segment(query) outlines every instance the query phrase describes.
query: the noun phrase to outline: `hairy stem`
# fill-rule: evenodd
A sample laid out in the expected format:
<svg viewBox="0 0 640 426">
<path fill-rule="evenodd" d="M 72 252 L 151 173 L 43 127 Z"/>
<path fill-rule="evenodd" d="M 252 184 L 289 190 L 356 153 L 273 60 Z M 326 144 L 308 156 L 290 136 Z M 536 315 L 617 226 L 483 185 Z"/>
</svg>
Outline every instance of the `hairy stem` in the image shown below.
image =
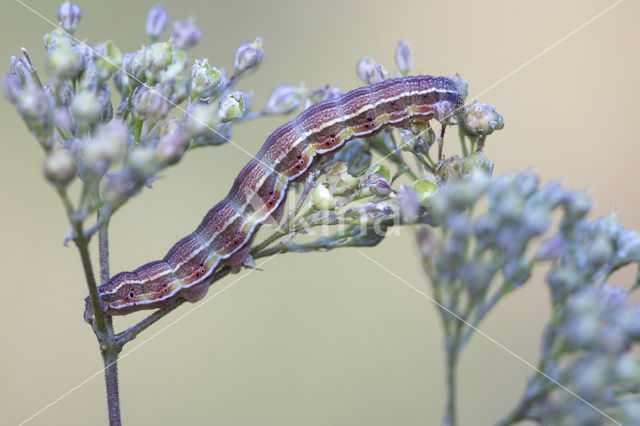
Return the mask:
<svg viewBox="0 0 640 426">
<path fill-rule="evenodd" d="M 117 368 L 118 356 L 121 350 L 121 346 L 117 346 L 109 349 L 110 350 L 103 351 L 103 360 L 105 368 L 105 379 L 106 383 L 107 399 L 109 418 L 109 422 L 111 426 L 121 426 L 121 417 L 119 393 L 118 382 L 118 373 Z"/>
</svg>

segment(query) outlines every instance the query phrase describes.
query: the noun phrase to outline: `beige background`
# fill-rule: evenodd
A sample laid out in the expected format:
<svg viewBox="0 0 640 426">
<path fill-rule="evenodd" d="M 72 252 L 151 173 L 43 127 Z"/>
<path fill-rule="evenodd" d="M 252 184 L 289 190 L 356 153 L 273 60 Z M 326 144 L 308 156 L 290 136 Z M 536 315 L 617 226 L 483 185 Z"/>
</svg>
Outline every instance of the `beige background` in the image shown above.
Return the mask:
<svg viewBox="0 0 640 426">
<path fill-rule="evenodd" d="M 562 176 L 571 188 L 588 188 L 597 201 L 596 213 L 605 214 L 614 209 L 624 226 L 640 228 L 637 188 L 639 64 L 639 3 L 629 0 L 616 7 L 499 84 L 492 85 L 608 7 L 613 1 L 352 2 L 342 1 L 181 1 L 165 1 L 172 18 L 195 16 L 205 32 L 201 44 L 189 54 L 229 68 L 237 44 L 258 35 L 264 38 L 265 60 L 260 71 L 243 81 L 240 88 L 256 89 L 256 103 L 262 106 L 271 88 L 282 83 L 296 84 L 303 79 L 310 88 L 330 83 L 347 90 L 359 86 L 354 70 L 356 60 L 365 53 L 392 69 L 394 47 L 400 37 L 411 41 L 415 58 L 414 72 L 448 75 L 458 71 L 469 81 L 471 95 L 493 87 L 480 98 L 496 106 L 506 119 L 505 129 L 488 140 L 487 152 L 496 162 L 496 173 L 531 167 L 546 180 Z M 275 258 L 207 303 L 184 306 L 129 345 L 120 366 L 123 416 L 127 424 L 312 425 L 422 425 L 440 422 L 444 397 L 440 321 L 432 304 L 352 249 L 322 254 L 286 255 Z M 1 148 L 0 165 L 0 260 L 3 302 L 0 319 L 0 424 L 21 422 L 102 368 L 93 334 L 80 317 L 86 291 L 76 250 L 60 246 L 68 226 L 55 192 L 41 178 L 42 153 L 11 106 L 3 99 L 0 103 Z M 229 144 L 192 154 L 118 214 L 112 225 L 112 267 L 115 272 L 161 257 L 176 239 L 192 231 L 208 208 L 226 192 L 235 174 L 249 157 Z M 460 424 L 491 424 L 514 405 L 530 372 L 528 367 L 479 335 L 462 356 L 460 376 Z M 530 284 L 501 304 L 482 326 L 484 331 L 531 362 L 537 362 L 539 336 L 548 314 L 546 288 L 539 274 Z M 144 40 L 144 19 L 152 1 L 82 1 L 83 15 L 78 34 L 94 42 L 111 38 L 124 50 L 136 49 Z M 42 36 L 51 26 L 13 0 L 4 0 L 0 17 L 0 59 L 8 71 L 9 56 L 26 46 L 38 64 L 43 62 Z M 106 424 L 103 376 L 99 374 L 28 423 L 32 425 Z M 430 289 L 420 270 L 408 231 L 364 252 L 422 290 Z M 233 141 L 254 153 L 268 134 L 286 119 L 278 116 L 238 127 Z M 53 20 L 58 2 L 26 0 L 27 4 Z M 241 277 L 236 275 L 217 284 L 210 295 Z M 200 308 L 165 330 L 161 330 L 195 307 Z M 134 352 L 129 352 L 156 332 L 157 336 Z M 129 318 L 117 320 L 120 328 L 131 322 Z"/>
</svg>

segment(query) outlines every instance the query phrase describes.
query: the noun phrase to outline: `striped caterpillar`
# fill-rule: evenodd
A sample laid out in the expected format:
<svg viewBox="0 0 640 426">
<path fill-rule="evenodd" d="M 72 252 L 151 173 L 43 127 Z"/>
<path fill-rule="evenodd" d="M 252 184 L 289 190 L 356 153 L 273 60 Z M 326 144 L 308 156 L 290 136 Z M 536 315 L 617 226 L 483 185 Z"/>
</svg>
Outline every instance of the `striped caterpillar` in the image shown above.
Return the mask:
<svg viewBox="0 0 640 426">
<path fill-rule="evenodd" d="M 404 127 L 414 121 L 427 122 L 434 118 L 442 124 L 442 133 L 456 110 L 462 106 L 463 101 L 454 82 L 448 78 L 427 76 L 412 76 L 387 80 L 351 91 L 337 98 L 324 101 L 312 106 L 271 134 L 255 157 L 240 172 L 227 196 L 208 212 L 196 230 L 176 243 L 162 260 L 150 262 L 131 272 L 118 273 L 98 289 L 102 309 L 111 315 L 118 315 L 140 310 L 167 306 L 180 297 L 194 303 L 205 296 L 209 286 L 208 278 L 221 267 L 241 264 L 248 254 L 251 242 L 260 224 L 268 218 L 281 216 L 289 183 L 309 171 L 315 156 L 336 152 L 351 138 L 372 136 L 387 126 Z"/>
</svg>

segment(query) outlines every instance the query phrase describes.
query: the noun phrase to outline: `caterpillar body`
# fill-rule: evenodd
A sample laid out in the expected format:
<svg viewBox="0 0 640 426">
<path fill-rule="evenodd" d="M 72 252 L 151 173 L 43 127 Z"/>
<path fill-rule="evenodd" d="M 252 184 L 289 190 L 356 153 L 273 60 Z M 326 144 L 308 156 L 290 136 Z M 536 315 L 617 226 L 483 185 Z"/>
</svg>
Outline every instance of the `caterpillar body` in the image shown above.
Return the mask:
<svg viewBox="0 0 640 426">
<path fill-rule="evenodd" d="M 194 232 L 178 241 L 162 260 L 150 262 L 131 272 L 118 273 L 98 289 L 101 305 L 104 311 L 114 315 L 167 306 L 180 297 L 194 303 L 206 294 L 212 273 L 225 265 L 238 265 L 247 256 L 251 241 L 261 223 L 282 211 L 289 183 L 309 171 L 315 156 L 336 152 L 351 138 L 372 136 L 387 126 L 403 127 L 414 121 L 427 122 L 434 118 L 445 127 L 463 101 L 454 82 L 446 77 L 410 76 L 388 80 L 353 90 L 337 98 L 320 102 L 305 110 L 293 120 L 283 125 L 270 135 L 254 159 L 245 166 L 236 178 L 228 195 L 208 212 Z"/>
</svg>

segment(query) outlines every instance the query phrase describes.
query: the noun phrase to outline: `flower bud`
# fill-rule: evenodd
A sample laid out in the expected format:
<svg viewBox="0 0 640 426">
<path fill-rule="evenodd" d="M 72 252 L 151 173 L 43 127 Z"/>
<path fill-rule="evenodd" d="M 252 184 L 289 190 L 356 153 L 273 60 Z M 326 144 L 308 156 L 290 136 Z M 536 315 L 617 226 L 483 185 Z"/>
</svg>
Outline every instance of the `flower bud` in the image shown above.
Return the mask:
<svg viewBox="0 0 640 426">
<path fill-rule="evenodd" d="M 59 186 L 66 186 L 76 175 L 77 171 L 74 157 L 68 150 L 56 149 L 49 154 L 44 163 L 43 170 L 45 177 L 53 184 Z"/>
<path fill-rule="evenodd" d="M 170 109 L 171 105 L 167 97 L 162 92 L 160 86 L 156 87 L 151 87 L 144 85 L 146 86 L 140 86 L 135 89 L 132 100 L 132 113 L 134 117 L 140 120 L 148 120 L 155 122 L 166 116 Z"/>
<path fill-rule="evenodd" d="M 459 95 L 461 96 L 463 100 L 467 98 L 468 94 L 468 82 L 461 77 L 457 72 L 455 75 L 448 77 L 455 82 Z"/>
<path fill-rule="evenodd" d="M 324 184 L 320 183 L 314 187 L 311 191 L 311 199 L 313 207 L 318 210 L 328 210 L 332 209 L 335 205 L 336 201 L 335 199 L 329 190 Z"/>
<path fill-rule="evenodd" d="M 364 177 L 360 183 L 360 188 L 367 189 L 375 195 L 380 197 L 385 196 L 390 194 L 392 190 L 390 184 L 386 178 L 382 174 L 374 173 L 368 175 Z"/>
<path fill-rule="evenodd" d="M 231 123 L 219 123 L 210 129 L 206 129 L 205 133 L 197 138 L 193 139 L 192 146 L 198 146 L 219 145 L 223 144 L 227 142 L 231 139 L 232 132 L 232 128 Z"/>
<path fill-rule="evenodd" d="M 434 195 L 438 193 L 438 186 L 433 182 L 427 179 L 419 179 L 412 184 L 412 190 L 416 195 L 420 204 L 424 206 L 428 205 L 431 199 Z"/>
<path fill-rule="evenodd" d="M 568 216 L 572 219 L 579 219 L 586 215 L 590 210 L 592 206 L 592 202 L 586 193 L 581 191 L 572 191 L 567 194 L 565 198 L 564 203 L 565 210 Z"/>
<path fill-rule="evenodd" d="M 555 260 L 561 257 L 566 251 L 568 247 L 568 243 L 566 239 L 561 235 L 555 235 L 548 238 L 541 243 L 536 252 L 536 259 L 543 260 Z"/>
<path fill-rule="evenodd" d="M 58 10 L 58 19 L 62 28 L 69 33 L 72 34 L 74 33 L 80 20 L 82 15 L 81 10 L 79 6 L 68 1 L 67 1 L 61 5 Z"/>
<path fill-rule="evenodd" d="M 105 179 L 103 179 L 101 186 L 101 195 L 104 202 L 109 203 L 115 203 L 122 200 L 129 195 L 134 188 L 136 183 L 135 176 L 134 178 L 128 170 L 117 173 L 111 173 L 107 174 Z M 135 150 L 131 153 L 130 157 L 133 157 Z"/>
<path fill-rule="evenodd" d="M 53 99 L 43 91 L 32 86 L 29 90 L 23 90 L 17 100 L 17 108 L 26 124 L 30 130 L 41 135 L 47 135 L 52 131 L 53 125 Z"/>
<path fill-rule="evenodd" d="M 235 57 L 235 74 L 240 75 L 245 75 L 255 71 L 263 60 L 262 38 L 258 37 L 252 42 L 243 42 L 237 49 Z"/>
<path fill-rule="evenodd" d="M 599 236 L 594 239 L 587 247 L 587 259 L 590 264 L 594 269 L 598 269 L 603 266 L 611 259 L 613 252 L 613 248 L 611 242 L 607 238 L 603 236 Z"/>
<path fill-rule="evenodd" d="M 397 45 L 395 53 L 395 61 L 399 71 L 403 75 L 407 75 L 411 67 L 413 60 L 412 54 L 409 43 L 405 40 L 400 40 Z"/>
<path fill-rule="evenodd" d="M 110 166 L 115 161 L 122 157 L 125 147 L 128 142 L 129 137 L 127 128 L 125 124 L 118 120 L 114 120 L 99 128 L 91 139 L 85 141 L 82 147 L 82 157 L 83 165 L 89 168 L 97 175 L 102 175 Z"/>
<path fill-rule="evenodd" d="M 122 63 L 122 67 L 125 72 L 118 72 L 117 74 L 120 78 L 119 90 L 124 96 L 128 95 L 129 91 L 139 86 L 145 79 L 145 51 L 141 51 L 134 52 L 128 52 L 123 55 Z"/>
<path fill-rule="evenodd" d="M 185 115 L 186 115 L 185 124 L 185 132 L 189 139 L 203 135 L 218 123 L 217 112 L 215 106 L 205 103 L 198 103 L 191 106 Z"/>
<path fill-rule="evenodd" d="M 12 103 L 14 104 L 18 101 L 19 96 L 23 90 L 23 86 L 19 79 L 14 73 L 9 73 L 4 75 L 2 82 L 2 88 L 4 96 Z"/>
<path fill-rule="evenodd" d="M 472 173 L 476 170 L 483 172 L 489 175 L 493 173 L 494 162 L 481 152 L 475 152 L 462 160 L 462 174 L 466 176 Z"/>
<path fill-rule="evenodd" d="M 389 77 L 389 72 L 384 69 L 381 65 L 377 65 L 370 69 L 367 78 L 366 82 L 370 85 L 378 83 L 383 81 Z"/>
<path fill-rule="evenodd" d="M 303 87 L 296 87 L 285 85 L 280 85 L 273 90 L 270 95 L 265 108 L 265 112 L 269 114 L 287 114 L 300 107 L 301 103 Z"/>
<path fill-rule="evenodd" d="M 140 146 L 132 150 L 127 159 L 127 166 L 139 177 L 145 179 L 153 174 L 156 167 L 156 161 L 155 163 L 156 154 L 153 149 L 149 147 Z"/>
<path fill-rule="evenodd" d="M 501 130 L 504 126 L 504 121 L 501 115 L 497 113 L 495 108 L 487 103 L 479 103 L 475 102 L 464 110 L 464 124 L 465 128 L 471 135 L 484 136 L 491 134 L 495 130 Z"/>
<path fill-rule="evenodd" d="M 110 40 L 108 40 L 95 46 L 96 57 L 95 60 L 96 67 L 101 71 L 98 76 L 101 81 L 105 81 L 110 77 L 112 73 L 119 69 L 123 63 L 123 55 L 119 48 Z"/>
<path fill-rule="evenodd" d="M 244 113 L 244 98 L 242 93 L 238 91 L 235 91 L 230 93 L 221 99 L 219 106 L 218 115 L 222 122 L 228 122 L 242 117 Z"/>
<path fill-rule="evenodd" d="M 168 14 L 165 8 L 160 5 L 155 5 L 148 13 L 146 23 L 146 32 L 153 42 L 160 36 L 165 29 L 167 25 L 168 21 Z"/>
<path fill-rule="evenodd" d="M 427 153 L 437 138 L 432 128 L 424 123 L 411 123 L 411 130 L 400 130 L 400 141 L 399 148 L 404 151 L 413 152 L 417 154 L 422 154 Z"/>
<path fill-rule="evenodd" d="M 160 42 L 154 43 L 144 48 L 144 70 L 147 81 L 154 81 L 158 76 L 159 72 L 163 70 L 172 63 L 173 57 L 170 43 Z"/>
<path fill-rule="evenodd" d="M 190 95 L 192 100 L 201 97 L 209 97 L 217 90 L 223 86 L 223 76 L 221 71 L 217 68 L 210 65 L 207 58 L 202 59 L 197 59 L 191 69 L 191 93 Z"/>
<path fill-rule="evenodd" d="M 77 77 L 84 68 L 84 58 L 80 52 L 71 45 L 60 45 L 50 50 L 47 55 L 46 60 L 46 66 L 49 73 L 54 77 L 60 80 L 67 79 L 71 79 Z"/>
<path fill-rule="evenodd" d="M 371 71 L 376 65 L 375 61 L 369 56 L 364 56 L 357 62 L 356 67 L 356 72 L 358 76 L 363 82 L 368 84 L 368 76 L 370 75 Z"/>
<path fill-rule="evenodd" d="M 459 156 L 455 155 L 444 159 L 437 164 L 435 173 L 443 182 L 447 182 L 453 180 L 458 180 L 462 175 L 462 162 Z"/>
<path fill-rule="evenodd" d="M 71 103 L 70 110 L 76 122 L 77 123 L 83 126 L 89 126 L 96 123 L 100 117 L 100 113 L 102 110 L 102 106 L 95 93 L 84 91 L 77 94 L 73 99 Z"/>
<path fill-rule="evenodd" d="M 188 141 L 179 131 L 175 131 L 166 135 L 159 140 L 155 148 L 156 158 L 160 164 L 174 164 L 179 160 L 188 146 Z"/>
<path fill-rule="evenodd" d="M 176 21 L 173 25 L 171 39 L 175 47 L 182 50 L 188 49 L 196 44 L 201 40 L 203 33 L 201 29 L 196 26 L 193 20 L 186 20 L 184 21 Z"/>
<path fill-rule="evenodd" d="M 32 73 L 32 68 L 24 58 L 19 58 L 12 56 L 10 64 L 10 73 L 16 75 L 19 79 L 23 87 L 30 86 L 37 86 Z"/>
<path fill-rule="evenodd" d="M 59 107 L 54 110 L 54 122 L 57 129 L 64 134 L 71 135 L 73 123 L 71 115 L 67 107 Z"/>
<path fill-rule="evenodd" d="M 307 107 L 312 104 L 315 104 L 322 101 L 329 99 L 334 99 L 340 97 L 343 93 L 342 89 L 328 85 L 323 86 L 323 87 L 312 90 L 309 94 L 307 98 Z"/>
<path fill-rule="evenodd" d="M 623 261 L 628 263 L 640 261 L 640 232 L 629 230 L 625 230 L 619 233 L 616 243 L 618 247 L 618 251 L 617 254 Z"/>
<path fill-rule="evenodd" d="M 359 180 L 348 173 L 346 164 L 341 161 L 336 162 L 332 168 L 327 171 L 327 180 L 330 186 L 331 193 L 337 195 L 344 195 L 353 191 L 359 184 Z"/>
<path fill-rule="evenodd" d="M 402 185 L 399 192 L 398 200 L 399 210 L 401 215 L 405 222 L 411 223 L 417 219 L 419 213 L 420 207 L 420 201 L 415 191 L 412 189 L 404 185 Z"/>
</svg>

